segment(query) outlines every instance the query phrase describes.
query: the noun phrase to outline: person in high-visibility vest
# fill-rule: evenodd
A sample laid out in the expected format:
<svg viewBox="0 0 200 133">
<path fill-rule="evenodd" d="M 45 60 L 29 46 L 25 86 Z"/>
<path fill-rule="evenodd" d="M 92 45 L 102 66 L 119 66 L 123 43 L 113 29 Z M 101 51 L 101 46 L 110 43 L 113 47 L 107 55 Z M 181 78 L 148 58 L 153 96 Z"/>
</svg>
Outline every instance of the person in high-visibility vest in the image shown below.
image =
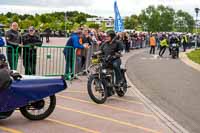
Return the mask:
<svg viewBox="0 0 200 133">
<path fill-rule="evenodd" d="M 186 35 L 183 35 L 181 41 L 181 42 L 183 46 L 183 51 L 185 52 L 187 48 L 188 43 L 188 39 Z"/>
<path fill-rule="evenodd" d="M 155 54 L 156 40 L 155 36 L 153 35 L 151 35 L 150 40 L 150 45 L 151 49 L 150 50 L 150 54 Z"/>
<path fill-rule="evenodd" d="M 168 47 L 168 43 L 167 39 L 165 35 L 163 35 L 160 42 L 160 47 L 159 56 L 162 57 L 165 52 L 166 48 Z"/>
</svg>

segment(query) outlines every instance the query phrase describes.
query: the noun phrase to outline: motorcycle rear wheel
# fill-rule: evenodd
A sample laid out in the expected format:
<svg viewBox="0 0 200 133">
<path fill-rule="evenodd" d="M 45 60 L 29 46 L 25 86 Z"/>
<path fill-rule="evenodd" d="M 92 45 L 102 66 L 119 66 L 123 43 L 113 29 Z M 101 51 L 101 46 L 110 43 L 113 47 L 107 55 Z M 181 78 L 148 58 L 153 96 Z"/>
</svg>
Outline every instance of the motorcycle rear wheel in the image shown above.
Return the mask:
<svg viewBox="0 0 200 133">
<path fill-rule="evenodd" d="M 39 101 L 32 103 L 24 107 L 20 108 L 20 111 L 24 117 L 30 120 L 42 120 L 46 118 L 51 115 L 55 108 L 56 104 L 56 99 L 55 95 L 50 96 L 48 97 L 49 101 L 49 105 L 45 111 L 44 108 L 46 106 L 47 102 L 46 103 L 45 99 L 43 99 Z M 43 111 L 43 112 L 39 114 L 39 113 L 42 109 Z"/>
</svg>

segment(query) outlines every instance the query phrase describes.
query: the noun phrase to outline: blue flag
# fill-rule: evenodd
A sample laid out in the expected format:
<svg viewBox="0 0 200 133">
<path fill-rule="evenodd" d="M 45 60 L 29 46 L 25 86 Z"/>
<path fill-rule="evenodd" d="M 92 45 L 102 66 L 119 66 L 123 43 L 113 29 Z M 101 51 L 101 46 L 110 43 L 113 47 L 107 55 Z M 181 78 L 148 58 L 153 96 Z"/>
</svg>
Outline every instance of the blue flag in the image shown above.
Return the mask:
<svg viewBox="0 0 200 133">
<path fill-rule="evenodd" d="M 117 2 L 116 0 L 114 3 L 114 7 L 115 17 L 114 26 L 115 32 L 123 32 L 124 30 L 124 25 L 121 17 L 118 9 Z"/>
</svg>

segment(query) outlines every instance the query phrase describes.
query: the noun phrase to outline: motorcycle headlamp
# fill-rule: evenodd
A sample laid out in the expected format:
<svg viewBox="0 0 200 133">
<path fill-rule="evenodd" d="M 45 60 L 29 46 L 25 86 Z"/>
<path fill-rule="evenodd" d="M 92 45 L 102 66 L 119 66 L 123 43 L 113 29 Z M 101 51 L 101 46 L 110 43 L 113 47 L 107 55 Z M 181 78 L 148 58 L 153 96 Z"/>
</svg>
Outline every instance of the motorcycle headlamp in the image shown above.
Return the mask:
<svg viewBox="0 0 200 133">
<path fill-rule="evenodd" d="M 104 69 L 103 68 L 102 73 L 106 74 L 108 72 L 106 71 L 108 70 Z"/>
</svg>

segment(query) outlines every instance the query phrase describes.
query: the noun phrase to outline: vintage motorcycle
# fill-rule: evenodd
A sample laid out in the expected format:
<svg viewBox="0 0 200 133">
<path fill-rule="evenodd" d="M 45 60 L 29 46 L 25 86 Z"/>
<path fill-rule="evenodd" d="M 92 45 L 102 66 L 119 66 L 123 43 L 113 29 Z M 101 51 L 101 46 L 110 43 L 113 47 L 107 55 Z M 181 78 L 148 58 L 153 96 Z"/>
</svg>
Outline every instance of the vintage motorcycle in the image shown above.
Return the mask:
<svg viewBox="0 0 200 133">
<path fill-rule="evenodd" d="M 179 50 L 179 45 L 177 43 L 173 43 L 171 49 L 171 54 L 173 59 L 175 59 L 179 57 L 178 48 Z"/>
<path fill-rule="evenodd" d="M 119 85 L 121 86 L 116 86 L 116 80 L 115 71 L 113 70 L 111 62 L 112 62 L 112 57 L 106 57 L 102 54 L 100 54 L 96 56 L 96 55 L 92 57 L 92 64 L 88 69 L 89 76 L 88 79 L 87 87 L 88 93 L 90 97 L 95 103 L 99 104 L 103 104 L 107 99 L 107 97 L 109 97 L 115 94 L 116 92 L 119 97 L 123 97 L 126 94 L 127 90 L 128 87 L 127 82 L 125 75 L 126 69 L 122 69 L 121 67 L 121 71 L 123 78 L 123 84 Z"/>
</svg>

